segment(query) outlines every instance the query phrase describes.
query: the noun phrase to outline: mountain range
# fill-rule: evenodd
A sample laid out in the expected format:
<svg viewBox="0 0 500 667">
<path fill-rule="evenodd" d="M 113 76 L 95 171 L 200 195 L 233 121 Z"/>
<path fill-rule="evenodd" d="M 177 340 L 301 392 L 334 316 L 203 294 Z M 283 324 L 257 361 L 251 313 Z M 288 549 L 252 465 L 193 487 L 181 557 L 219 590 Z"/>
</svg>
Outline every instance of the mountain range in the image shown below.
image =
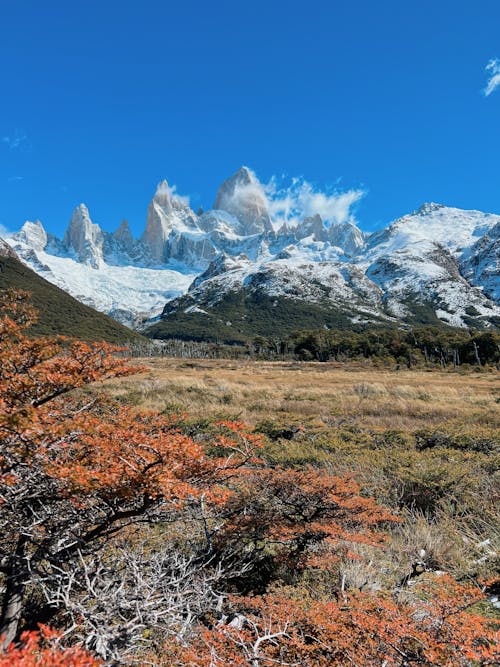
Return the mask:
<svg viewBox="0 0 500 667">
<path fill-rule="evenodd" d="M 166 181 L 160 183 L 148 208 L 145 229 L 140 239 L 135 239 L 126 220 L 111 234 L 94 223 L 85 204 L 76 207 L 62 240 L 46 232 L 40 221 L 28 222 L 5 240 L 26 265 L 79 300 L 152 337 L 188 337 L 235 341 L 254 335 L 275 335 L 299 328 L 385 326 L 409 325 L 416 323 L 485 328 L 500 324 L 500 215 L 458 209 L 429 202 L 371 235 L 361 230 L 351 218 L 328 223 L 317 214 L 298 220 L 274 220 L 265 188 L 249 168 L 242 167 L 219 187 L 212 210 L 194 212 L 186 199 L 176 196 Z"/>
</svg>

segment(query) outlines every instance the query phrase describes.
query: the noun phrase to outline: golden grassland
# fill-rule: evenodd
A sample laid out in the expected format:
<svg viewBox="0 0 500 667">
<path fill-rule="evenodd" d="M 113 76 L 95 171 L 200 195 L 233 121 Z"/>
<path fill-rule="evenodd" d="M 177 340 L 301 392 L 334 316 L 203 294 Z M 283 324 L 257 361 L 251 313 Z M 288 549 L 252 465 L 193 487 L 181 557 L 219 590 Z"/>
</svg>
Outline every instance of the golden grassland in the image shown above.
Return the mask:
<svg viewBox="0 0 500 667">
<path fill-rule="evenodd" d="M 202 432 L 213 419 L 236 419 L 250 424 L 264 436 L 264 457 L 273 465 L 298 467 L 319 466 L 335 473 L 354 475 L 365 492 L 399 513 L 402 521 L 393 529 L 388 553 L 392 564 L 372 565 L 396 578 L 407 571 L 408 564 L 424 548 L 428 562 L 459 577 L 493 576 L 499 566 L 500 524 L 500 377 L 497 371 L 467 372 L 415 370 L 384 370 L 358 364 L 216 360 L 191 360 L 172 358 L 142 359 L 143 373 L 107 382 L 104 390 L 122 403 L 169 414 L 186 414 L 182 423 L 192 436 Z M 369 576 L 364 568 L 360 573 L 350 572 L 350 578 Z"/>
<path fill-rule="evenodd" d="M 500 426 L 500 378 L 498 373 L 466 373 L 415 370 L 395 371 L 375 369 L 354 364 L 256 361 L 163 359 L 154 358 L 140 361 L 147 371 L 139 375 L 109 382 L 108 388 L 114 396 L 148 409 L 156 410 L 187 411 L 191 417 L 233 417 L 254 424 L 264 419 L 290 416 L 309 421 L 349 420 L 362 423 L 363 427 L 383 429 L 413 429 L 431 425 L 438 426 L 445 421 L 458 419 L 479 425 Z"/>
</svg>

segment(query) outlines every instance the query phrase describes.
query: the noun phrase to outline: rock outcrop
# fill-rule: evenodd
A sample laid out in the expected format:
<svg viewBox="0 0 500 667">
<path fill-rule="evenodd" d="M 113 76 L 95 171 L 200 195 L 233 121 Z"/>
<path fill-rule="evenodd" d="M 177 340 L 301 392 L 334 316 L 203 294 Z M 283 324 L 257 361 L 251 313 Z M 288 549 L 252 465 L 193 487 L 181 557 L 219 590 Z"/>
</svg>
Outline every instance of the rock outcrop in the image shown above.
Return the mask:
<svg viewBox="0 0 500 667">
<path fill-rule="evenodd" d="M 69 251 L 73 251 L 81 263 L 88 264 L 97 270 L 103 264 L 103 250 L 104 236 L 99 226 L 93 223 L 88 210 L 86 206 L 82 202 L 74 211 L 63 239 L 63 245 Z"/>
</svg>

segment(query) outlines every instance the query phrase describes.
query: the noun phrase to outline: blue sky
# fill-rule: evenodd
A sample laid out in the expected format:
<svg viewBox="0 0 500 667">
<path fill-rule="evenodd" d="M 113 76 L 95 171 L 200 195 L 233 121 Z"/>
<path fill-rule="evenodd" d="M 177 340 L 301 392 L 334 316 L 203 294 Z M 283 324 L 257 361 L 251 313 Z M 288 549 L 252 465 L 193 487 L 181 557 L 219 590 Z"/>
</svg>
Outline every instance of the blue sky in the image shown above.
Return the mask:
<svg viewBox="0 0 500 667">
<path fill-rule="evenodd" d="M 265 183 L 274 176 L 303 177 L 318 191 L 363 190 L 354 212 L 362 229 L 374 229 L 428 201 L 500 213 L 500 63 L 500 5 L 499 1 L 431 0 L 373 0 L 202 2 L 79 0 L 2 0 L 0 12 L 0 225 L 15 230 L 27 219 L 40 218 L 48 230 L 61 235 L 76 204 L 86 202 L 94 220 L 110 231 L 126 217 L 137 235 L 144 227 L 147 206 L 158 181 L 166 177 L 196 207 L 211 207 L 218 185 L 242 164 L 250 165 Z M 490 79 L 490 95 L 483 94 Z"/>
</svg>

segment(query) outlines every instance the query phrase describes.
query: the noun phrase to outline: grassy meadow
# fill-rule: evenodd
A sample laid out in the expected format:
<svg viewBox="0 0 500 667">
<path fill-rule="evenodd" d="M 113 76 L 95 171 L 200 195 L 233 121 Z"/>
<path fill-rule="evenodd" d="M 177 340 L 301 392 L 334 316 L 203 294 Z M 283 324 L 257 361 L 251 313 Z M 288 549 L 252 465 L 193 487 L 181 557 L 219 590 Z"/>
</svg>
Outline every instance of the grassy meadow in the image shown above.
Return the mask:
<svg viewBox="0 0 500 667">
<path fill-rule="evenodd" d="M 264 457 L 272 464 L 296 468 L 311 466 L 356 477 L 365 492 L 397 512 L 401 520 L 392 530 L 391 547 L 382 557 L 391 561 L 372 565 L 378 574 L 372 582 L 364 564 L 361 572 L 348 574 L 376 585 L 382 571 L 390 584 L 396 584 L 424 549 L 426 566 L 462 577 L 493 576 L 498 567 L 500 455 L 500 382 L 496 372 L 404 371 L 379 370 L 356 364 L 167 359 L 144 359 L 145 371 L 140 375 L 107 382 L 105 390 L 122 403 L 169 414 L 183 414 L 182 427 L 192 435 L 201 434 L 214 419 L 236 419 L 249 424 L 264 437 Z"/>
</svg>

